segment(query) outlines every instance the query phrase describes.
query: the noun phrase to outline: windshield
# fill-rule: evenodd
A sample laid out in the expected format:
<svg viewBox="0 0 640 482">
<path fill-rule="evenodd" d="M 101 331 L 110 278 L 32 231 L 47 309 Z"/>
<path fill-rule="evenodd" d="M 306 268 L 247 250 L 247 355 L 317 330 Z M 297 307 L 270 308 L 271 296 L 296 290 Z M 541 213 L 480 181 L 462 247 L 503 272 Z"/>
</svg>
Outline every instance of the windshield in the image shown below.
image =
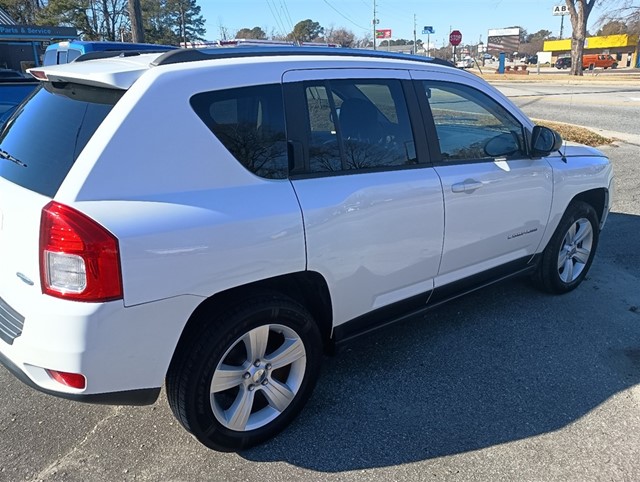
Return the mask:
<svg viewBox="0 0 640 482">
<path fill-rule="evenodd" d="M 67 83 L 52 84 L 44 83 L 36 91 L 28 101 L 19 107 L 0 129 L 0 148 L 6 155 L 0 156 L 0 176 L 28 189 L 50 197 L 54 196 L 80 153 L 86 144 L 115 104 L 125 91 L 98 88 Z M 9 161 L 8 156 L 18 161 Z"/>
</svg>

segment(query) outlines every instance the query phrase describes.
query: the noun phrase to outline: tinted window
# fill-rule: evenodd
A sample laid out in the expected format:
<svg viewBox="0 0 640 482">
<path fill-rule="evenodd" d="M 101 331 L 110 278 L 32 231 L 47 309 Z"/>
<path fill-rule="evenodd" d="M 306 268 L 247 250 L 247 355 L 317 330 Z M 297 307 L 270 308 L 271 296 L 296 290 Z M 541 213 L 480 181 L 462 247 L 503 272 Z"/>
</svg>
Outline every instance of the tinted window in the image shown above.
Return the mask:
<svg viewBox="0 0 640 482">
<path fill-rule="evenodd" d="M 37 90 L 27 103 L 22 105 L 7 121 L 0 130 L 0 149 L 17 159 L 22 165 L 0 157 L 0 176 L 24 187 L 47 196 L 54 196 L 71 167 L 86 144 L 113 106 L 124 92 L 70 84 L 64 84 L 57 88 L 47 82 Z"/>
<path fill-rule="evenodd" d="M 191 106 L 200 118 L 220 141 L 243 166 L 252 172 L 264 178 L 282 179 L 288 177 L 288 163 L 282 95 L 280 85 L 265 85 L 202 93 L 192 97 Z"/>
<path fill-rule="evenodd" d="M 417 163 L 410 121 L 401 84 L 399 80 L 334 80 L 329 82 L 308 82 L 304 84 L 309 123 L 308 129 L 309 155 L 309 172 L 315 172 L 364 169 L 376 169 L 411 165 Z"/>
<path fill-rule="evenodd" d="M 14 109 L 38 86 L 37 82 L 18 82 L 14 83 L 9 83 L 0 85 L 0 91 L 2 95 L 0 98 L 0 128 L 4 121 L 8 118 Z"/>
<path fill-rule="evenodd" d="M 69 49 L 68 52 L 67 62 L 71 62 L 81 55 L 82 55 L 82 52 L 79 50 L 73 49 Z"/>
<path fill-rule="evenodd" d="M 48 48 L 45 52 L 44 56 L 43 63 L 44 66 L 57 64 L 56 63 L 57 56 L 57 52 L 55 49 L 51 49 L 50 51 Z"/>
<path fill-rule="evenodd" d="M 446 162 L 479 160 L 500 157 L 522 157 L 526 155 L 523 126 L 498 103 L 486 95 L 472 88 L 463 85 L 439 82 L 424 81 L 423 85 L 430 105 L 439 141 L 442 160 Z"/>
</svg>

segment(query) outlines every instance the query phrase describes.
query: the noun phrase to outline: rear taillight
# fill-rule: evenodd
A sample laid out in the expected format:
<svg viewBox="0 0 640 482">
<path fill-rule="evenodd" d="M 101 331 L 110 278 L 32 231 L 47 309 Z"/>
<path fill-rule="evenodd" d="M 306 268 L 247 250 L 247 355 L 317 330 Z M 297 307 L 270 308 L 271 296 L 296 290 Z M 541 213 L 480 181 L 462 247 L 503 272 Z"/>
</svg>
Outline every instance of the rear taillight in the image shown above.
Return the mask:
<svg viewBox="0 0 640 482">
<path fill-rule="evenodd" d="M 43 208 L 40 229 L 40 268 L 42 288 L 43 293 L 66 299 L 90 302 L 102 302 L 122 298 L 122 286 L 118 242 L 116 238 L 103 227 L 85 215 L 72 208 L 53 201 Z"/>
<path fill-rule="evenodd" d="M 66 386 L 78 389 L 84 389 L 86 386 L 86 378 L 81 374 L 72 373 L 64 372 L 53 370 L 46 370 L 50 377 L 59 383 Z"/>
</svg>

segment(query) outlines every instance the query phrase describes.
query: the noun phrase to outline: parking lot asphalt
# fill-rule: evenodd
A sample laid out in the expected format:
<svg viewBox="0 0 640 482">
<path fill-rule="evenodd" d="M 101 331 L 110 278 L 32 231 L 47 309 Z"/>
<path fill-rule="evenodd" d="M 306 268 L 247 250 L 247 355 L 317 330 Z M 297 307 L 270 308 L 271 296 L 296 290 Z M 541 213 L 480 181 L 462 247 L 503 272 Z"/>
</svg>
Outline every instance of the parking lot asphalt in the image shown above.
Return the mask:
<svg viewBox="0 0 640 482">
<path fill-rule="evenodd" d="M 280 436 L 260 447 L 237 454 L 212 452 L 201 446 L 177 425 L 163 396 L 150 407 L 109 407 L 78 404 L 33 392 L 0 367 L 0 480 L 65 481 L 139 480 L 310 481 L 422 481 L 426 480 L 513 481 L 640 481 L 640 254 L 638 239 L 640 226 L 640 146 L 622 141 L 602 149 L 612 160 L 616 174 L 616 199 L 589 276 L 578 290 L 560 297 L 538 293 L 523 279 L 483 289 L 429 313 L 427 317 L 408 321 L 359 339 L 336 356 L 326 358 L 318 387 L 300 418 Z"/>
</svg>

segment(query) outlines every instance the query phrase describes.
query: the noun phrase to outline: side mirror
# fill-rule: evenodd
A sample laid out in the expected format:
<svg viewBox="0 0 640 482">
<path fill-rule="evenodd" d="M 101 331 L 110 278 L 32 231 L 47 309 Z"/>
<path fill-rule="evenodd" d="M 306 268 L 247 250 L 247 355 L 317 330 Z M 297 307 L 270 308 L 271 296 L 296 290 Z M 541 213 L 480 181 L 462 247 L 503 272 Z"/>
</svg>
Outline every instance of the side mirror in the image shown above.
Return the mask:
<svg viewBox="0 0 640 482">
<path fill-rule="evenodd" d="M 536 125 L 533 129 L 531 140 L 531 155 L 534 157 L 545 157 L 560 149 L 562 145 L 562 138 L 558 132 L 548 127 Z"/>
</svg>

